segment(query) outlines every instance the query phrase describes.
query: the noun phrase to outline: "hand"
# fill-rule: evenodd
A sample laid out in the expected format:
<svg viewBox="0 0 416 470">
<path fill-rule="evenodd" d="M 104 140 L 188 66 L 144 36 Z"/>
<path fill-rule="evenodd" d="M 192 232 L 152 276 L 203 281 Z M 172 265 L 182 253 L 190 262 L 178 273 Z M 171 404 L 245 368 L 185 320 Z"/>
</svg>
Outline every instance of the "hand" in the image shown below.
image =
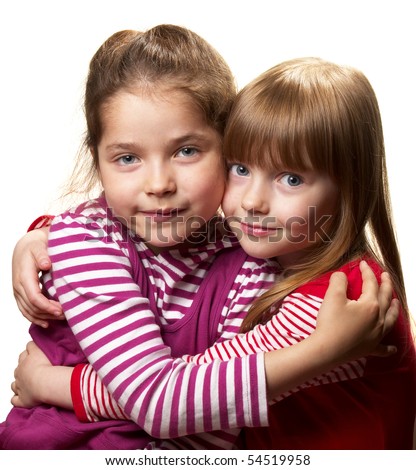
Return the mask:
<svg viewBox="0 0 416 470">
<path fill-rule="evenodd" d="M 11 386 L 14 395 L 11 400 L 12 406 L 30 408 L 43 403 L 69 409 L 73 409 L 70 385 L 73 367 L 59 366 L 52 365 L 46 356 L 38 346 L 32 341 L 27 344 L 26 350 L 20 354 L 17 368 L 15 370 L 15 380 Z"/>
<path fill-rule="evenodd" d="M 41 228 L 28 233 L 18 241 L 14 250 L 12 262 L 12 278 L 14 294 L 19 309 L 25 317 L 31 322 L 46 328 L 49 325 L 47 320 L 56 319 L 65 319 L 61 307 L 57 302 L 47 299 L 42 293 L 40 288 L 38 275 L 41 270 L 47 270 L 51 268 L 51 263 L 47 253 L 47 248 L 48 228 Z"/>
<path fill-rule="evenodd" d="M 27 344 L 26 350 L 19 355 L 18 365 L 14 374 L 15 380 L 11 386 L 14 395 L 11 400 L 12 406 L 30 408 L 42 403 L 40 396 L 39 386 L 46 369 L 53 367 L 49 360 L 39 347 L 32 341 Z"/>
<path fill-rule="evenodd" d="M 325 341 L 325 349 L 329 348 L 343 363 L 367 355 L 373 355 L 383 357 L 396 353 L 396 346 L 380 344 L 384 336 L 391 330 L 399 315 L 399 303 L 396 298 L 392 300 L 393 286 L 390 277 L 386 272 L 382 274 L 380 287 L 373 272 L 366 262 L 362 261 L 360 265 L 363 280 L 362 293 L 357 301 L 350 300 L 346 297 L 347 287 L 347 279 L 344 273 L 338 272 L 334 273 L 331 277 L 330 283 L 318 316 L 316 333 L 320 333 Z"/>
</svg>

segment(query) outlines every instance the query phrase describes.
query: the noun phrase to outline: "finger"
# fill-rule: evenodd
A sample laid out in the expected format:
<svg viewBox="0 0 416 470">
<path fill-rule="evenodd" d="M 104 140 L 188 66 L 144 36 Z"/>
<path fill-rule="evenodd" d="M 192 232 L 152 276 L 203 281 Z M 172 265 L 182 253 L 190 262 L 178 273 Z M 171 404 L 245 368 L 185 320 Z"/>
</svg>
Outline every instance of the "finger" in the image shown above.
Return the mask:
<svg viewBox="0 0 416 470">
<path fill-rule="evenodd" d="M 325 295 L 324 300 L 330 301 L 328 300 L 345 303 L 347 301 L 347 297 L 346 293 L 347 293 L 348 282 L 347 278 L 345 274 L 341 272 L 334 272 L 330 278 L 329 285 Z"/>
<path fill-rule="evenodd" d="M 378 297 L 379 287 L 376 276 L 366 261 L 362 260 L 360 263 L 360 269 L 362 277 L 362 292 L 359 300 L 365 298 L 377 300 Z"/>
<path fill-rule="evenodd" d="M 42 310 L 40 310 L 35 306 L 30 303 L 26 294 L 22 295 L 18 292 L 15 289 L 14 294 L 14 296 L 19 309 L 25 317 L 28 316 L 34 316 L 36 317 L 42 313 Z"/>
<path fill-rule="evenodd" d="M 30 322 L 39 326 L 43 328 L 47 328 L 49 325 L 47 320 L 45 320 L 41 317 L 39 318 L 32 310 L 27 308 L 24 303 L 23 301 L 16 299 L 17 304 L 20 311 L 24 317 L 25 318 Z"/>
<path fill-rule="evenodd" d="M 47 243 L 33 245 L 31 252 L 36 265 L 39 270 L 47 270 L 51 268 L 51 261 L 48 255 L 47 248 Z M 42 232 L 45 234 L 45 240 L 47 239 L 49 231 L 49 227 L 45 227 L 37 229 L 37 235 Z"/>
<path fill-rule="evenodd" d="M 396 322 L 399 316 L 400 312 L 400 302 L 396 299 L 392 299 L 390 306 L 387 311 L 386 314 L 384 321 L 383 333 L 383 337 L 385 335 L 392 329 Z"/>
<path fill-rule="evenodd" d="M 63 313 L 60 305 L 58 302 L 51 300 L 44 296 L 39 287 L 27 289 L 27 303 L 31 306 L 32 310 L 41 314 L 48 314 L 54 317 L 61 315 Z"/>
<path fill-rule="evenodd" d="M 16 381 L 12 382 L 11 387 L 12 392 L 16 395 L 17 390 L 16 386 L 16 382 L 14 382 Z"/>
<path fill-rule="evenodd" d="M 19 308 L 22 313 L 29 321 L 33 321 L 33 319 L 27 317 L 33 317 L 37 320 L 45 320 L 43 321 L 54 319 L 63 315 L 62 309 L 59 303 L 53 300 L 46 298 L 39 289 L 37 291 L 22 295 L 19 292 L 15 291 L 15 298 Z"/>
<path fill-rule="evenodd" d="M 17 304 L 20 311 L 24 317 L 25 318 L 30 322 L 45 328 L 48 326 L 48 322 L 42 318 L 40 318 L 30 309 L 25 305 L 23 301 L 16 299 Z"/>
<path fill-rule="evenodd" d="M 370 355 L 372 356 L 381 357 L 388 357 L 397 353 L 397 347 L 393 345 L 389 345 L 379 344 L 375 349 Z"/>
<path fill-rule="evenodd" d="M 34 350 L 38 349 L 34 341 L 29 341 L 26 346 L 26 348 L 27 354 L 31 354 Z"/>
<path fill-rule="evenodd" d="M 28 354 L 27 350 L 24 351 L 19 354 L 18 361 L 19 364 L 26 359 L 26 358 Z"/>
<path fill-rule="evenodd" d="M 379 297 L 380 307 L 381 313 L 388 309 L 390 305 L 393 294 L 393 283 L 390 276 L 386 271 L 381 274 L 381 279 L 378 297 Z"/>
<path fill-rule="evenodd" d="M 19 310 L 25 318 L 29 321 L 33 323 L 34 318 L 31 311 L 28 310 L 24 304 L 24 303 L 19 300 L 16 300 L 17 304 Z"/>
<path fill-rule="evenodd" d="M 47 250 L 43 247 L 38 249 L 37 249 L 33 252 L 33 256 L 37 268 L 42 271 L 46 271 L 50 269 L 51 267 L 51 261 L 48 255 Z"/>
<path fill-rule="evenodd" d="M 11 400 L 11 404 L 15 407 L 23 407 L 23 404 L 18 395 L 14 395 Z"/>
</svg>

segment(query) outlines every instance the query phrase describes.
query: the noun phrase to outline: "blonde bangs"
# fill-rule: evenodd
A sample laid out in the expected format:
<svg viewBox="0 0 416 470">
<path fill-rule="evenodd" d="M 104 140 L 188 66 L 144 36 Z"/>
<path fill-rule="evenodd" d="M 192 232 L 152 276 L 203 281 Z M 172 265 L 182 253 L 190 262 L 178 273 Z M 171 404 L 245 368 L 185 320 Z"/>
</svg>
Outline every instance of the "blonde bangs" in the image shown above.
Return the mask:
<svg viewBox="0 0 416 470">
<path fill-rule="evenodd" d="M 271 171 L 282 168 L 300 171 L 312 169 L 333 175 L 333 134 L 338 131 L 330 126 L 328 116 L 328 103 L 322 103 L 322 94 L 317 100 L 317 94 L 312 87 L 301 87 L 295 83 L 288 81 L 276 71 L 276 74 L 261 76 L 247 88 L 242 90 L 236 100 L 225 131 L 224 144 L 224 153 L 228 163 L 235 162 L 261 167 Z"/>
</svg>

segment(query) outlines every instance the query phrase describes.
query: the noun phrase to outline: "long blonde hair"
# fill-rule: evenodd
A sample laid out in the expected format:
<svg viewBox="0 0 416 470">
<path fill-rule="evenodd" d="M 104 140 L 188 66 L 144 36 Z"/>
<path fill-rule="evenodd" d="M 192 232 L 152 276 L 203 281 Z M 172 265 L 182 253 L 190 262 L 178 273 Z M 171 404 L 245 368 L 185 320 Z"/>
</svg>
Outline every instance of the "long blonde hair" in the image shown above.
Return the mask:
<svg viewBox="0 0 416 470">
<path fill-rule="evenodd" d="M 239 92 L 230 115 L 224 136 L 224 153 L 229 160 L 273 169 L 279 164 L 293 169 L 306 170 L 311 163 L 314 169 L 329 175 L 335 180 L 339 188 L 339 206 L 329 230 L 330 243 L 317 243 L 310 248 L 302 263 L 287 269 L 284 278 L 254 303 L 243 323 L 243 330 L 247 331 L 255 325 L 268 319 L 272 308 L 294 289 L 327 272 L 338 268 L 348 261 L 370 254 L 391 274 L 399 300 L 408 316 L 402 269 L 392 219 L 386 167 L 382 124 L 376 96 L 367 78 L 359 71 L 350 67 L 336 65 L 318 58 L 302 58 L 285 62 L 268 70 Z"/>
</svg>

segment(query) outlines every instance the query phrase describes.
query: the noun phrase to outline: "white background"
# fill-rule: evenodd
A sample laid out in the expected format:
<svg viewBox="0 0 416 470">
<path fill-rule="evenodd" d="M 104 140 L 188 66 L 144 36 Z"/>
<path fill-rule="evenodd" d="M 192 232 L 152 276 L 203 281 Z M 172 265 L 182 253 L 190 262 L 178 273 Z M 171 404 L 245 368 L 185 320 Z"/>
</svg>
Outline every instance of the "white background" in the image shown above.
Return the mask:
<svg viewBox="0 0 416 470">
<path fill-rule="evenodd" d="M 83 119 L 81 109 L 83 83 L 91 55 L 109 35 L 120 29 L 146 29 L 160 23 L 173 23 L 189 27 L 213 44 L 230 64 L 240 87 L 269 67 L 283 60 L 303 56 L 317 56 L 341 63 L 347 63 L 363 70 L 372 83 L 378 97 L 383 119 L 393 203 L 407 286 L 410 308 L 416 312 L 416 293 L 414 287 L 416 259 L 412 229 L 415 180 L 415 120 L 416 96 L 415 87 L 416 31 L 411 1 L 328 0 L 276 1 L 212 0 L 205 2 L 195 0 L 135 1 L 124 0 L 46 1 L 47 0 L 3 2 L 0 11 L 0 45 L 1 49 L 0 98 L 0 178 L 2 230 L 0 248 L 0 422 L 10 408 L 10 386 L 18 354 L 26 345 L 28 323 L 17 310 L 11 288 L 11 258 L 14 245 L 37 215 L 49 212 L 54 213 L 61 209 L 58 199 L 62 184 L 68 176 L 83 133 Z"/>
</svg>

